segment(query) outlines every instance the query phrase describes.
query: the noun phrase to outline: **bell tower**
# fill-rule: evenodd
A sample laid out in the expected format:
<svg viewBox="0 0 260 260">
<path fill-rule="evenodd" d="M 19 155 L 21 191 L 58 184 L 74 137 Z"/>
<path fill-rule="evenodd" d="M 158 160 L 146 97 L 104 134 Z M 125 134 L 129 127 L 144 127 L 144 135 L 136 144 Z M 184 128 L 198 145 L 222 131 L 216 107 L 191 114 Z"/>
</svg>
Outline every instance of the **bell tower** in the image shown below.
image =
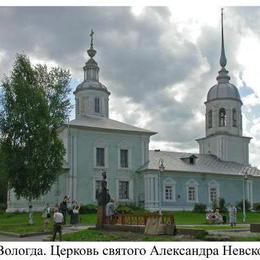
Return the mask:
<svg viewBox="0 0 260 260">
<path fill-rule="evenodd" d="M 110 93 L 107 89 L 105 85 L 102 84 L 99 80 L 99 67 L 96 61 L 93 59 L 97 52 L 94 48 L 93 40 L 94 32 L 92 29 L 90 35 L 91 36 L 90 47 L 87 51 L 89 56 L 89 60 L 85 64 L 83 68 L 84 74 L 84 78 L 83 82 L 79 84 L 74 92 L 75 98 L 75 118 L 83 118 L 87 116 L 97 116 L 109 118 L 109 97 Z"/>
<path fill-rule="evenodd" d="M 226 69 L 227 60 L 225 55 L 224 40 L 223 17 L 223 8 L 221 11 L 221 47 L 220 64 L 221 68 L 216 79 L 217 79 L 217 84 L 211 87 L 207 95 L 207 99 L 205 103 L 206 108 L 205 123 L 206 137 L 204 138 L 197 139 L 200 153 L 205 154 L 209 153 L 215 155 L 220 159 L 224 161 L 231 161 L 241 163 L 248 165 L 249 163 L 249 151 L 248 146 L 251 138 L 242 136 L 242 115 L 241 111 L 242 103 L 239 92 L 236 86 L 229 82 L 230 78 Z"/>
</svg>

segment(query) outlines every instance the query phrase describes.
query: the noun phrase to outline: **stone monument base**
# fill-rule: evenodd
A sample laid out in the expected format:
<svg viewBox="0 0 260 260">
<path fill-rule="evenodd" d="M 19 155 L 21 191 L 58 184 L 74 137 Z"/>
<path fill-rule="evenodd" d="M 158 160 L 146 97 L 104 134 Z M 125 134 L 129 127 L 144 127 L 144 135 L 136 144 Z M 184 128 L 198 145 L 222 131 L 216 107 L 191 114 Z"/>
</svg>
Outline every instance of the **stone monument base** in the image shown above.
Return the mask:
<svg viewBox="0 0 260 260">
<path fill-rule="evenodd" d="M 97 219 L 96 228 L 102 228 L 104 224 L 105 218 L 105 208 L 103 207 L 98 207 L 97 210 Z"/>
<path fill-rule="evenodd" d="M 162 218 L 160 217 L 156 218 L 148 218 L 146 224 L 144 232 L 144 234 L 149 235 L 166 235 L 164 234 L 171 235 L 175 235 L 176 231 L 176 229 L 175 224 L 163 224 L 162 222 Z"/>
</svg>

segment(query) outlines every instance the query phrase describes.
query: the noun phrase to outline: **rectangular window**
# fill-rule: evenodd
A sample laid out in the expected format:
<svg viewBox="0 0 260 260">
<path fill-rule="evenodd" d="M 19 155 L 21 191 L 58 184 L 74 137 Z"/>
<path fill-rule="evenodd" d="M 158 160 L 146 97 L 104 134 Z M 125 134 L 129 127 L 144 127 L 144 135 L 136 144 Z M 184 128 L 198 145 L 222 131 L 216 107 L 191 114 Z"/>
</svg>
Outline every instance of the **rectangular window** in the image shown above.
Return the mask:
<svg viewBox="0 0 260 260">
<path fill-rule="evenodd" d="M 102 181 L 98 180 L 95 182 L 95 197 L 97 200 L 97 197 L 101 190 L 102 186 Z"/>
<path fill-rule="evenodd" d="M 105 165 L 105 149 L 103 148 L 96 148 L 96 166 L 100 167 L 104 167 Z"/>
<path fill-rule="evenodd" d="M 196 201 L 195 188 L 196 187 L 188 187 L 188 201 Z"/>
<path fill-rule="evenodd" d="M 129 199 L 129 182 L 127 181 L 119 181 L 119 199 L 123 200 L 125 199 Z"/>
<path fill-rule="evenodd" d="M 121 149 L 120 152 L 120 167 L 123 168 L 128 168 L 128 150 L 125 149 Z"/>
<path fill-rule="evenodd" d="M 217 200 L 217 189 L 213 187 L 214 188 L 210 188 L 210 202 L 213 202 Z"/>
<path fill-rule="evenodd" d="M 165 200 L 173 200 L 173 191 L 172 186 L 165 186 Z"/>
<path fill-rule="evenodd" d="M 95 113 L 100 113 L 100 100 L 97 96 L 95 99 Z"/>
</svg>

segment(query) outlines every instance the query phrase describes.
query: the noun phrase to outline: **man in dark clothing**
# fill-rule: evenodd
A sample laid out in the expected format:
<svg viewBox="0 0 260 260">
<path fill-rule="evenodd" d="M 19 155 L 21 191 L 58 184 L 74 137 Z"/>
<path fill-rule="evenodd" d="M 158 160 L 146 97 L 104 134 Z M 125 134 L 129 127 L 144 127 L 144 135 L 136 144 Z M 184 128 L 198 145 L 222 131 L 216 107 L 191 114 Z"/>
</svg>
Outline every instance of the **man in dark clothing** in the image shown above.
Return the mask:
<svg viewBox="0 0 260 260">
<path fill-rule="evenodd" d="M 60 211 L 63 215 L 63 223 L 65 226 L 66 222 L 66 217 L 68 210 L 68 205 L 67 207 L 68 200 L 68 196 L 65 196 L 63 200 L 60 205 Z"/>
</svg>

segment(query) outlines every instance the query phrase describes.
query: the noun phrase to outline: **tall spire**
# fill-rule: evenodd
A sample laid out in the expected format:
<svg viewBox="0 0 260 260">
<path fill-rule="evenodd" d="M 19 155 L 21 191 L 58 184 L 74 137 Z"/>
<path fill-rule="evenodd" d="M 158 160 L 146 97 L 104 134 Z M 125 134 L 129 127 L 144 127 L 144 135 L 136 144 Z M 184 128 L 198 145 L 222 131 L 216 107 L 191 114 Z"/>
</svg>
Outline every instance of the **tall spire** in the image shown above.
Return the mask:
<svg viewBox="0 0 260 260">
<path fill-rule="evenodd" d="M 220 62 L 221 70 L 219 72 L 219 76 L 218 74 L 217 79 L 218 83 L 228 83 L 230 79 L 229 75 L 228 77 L 228 72 L 225 67 L 227 63 L 227 60 L 225 55 L 224 40 L 223 17 L 223 8 L 221 8 L 221 51 Z"/>
<path fill-rule="evenodd" d="M 96 52 L 96 51 L 93 47 L 93 38 L 94 32 L 92 28 L 89 36 L 91 37 L 90 47 L 91 48 L 87 50 L 87 52 L 91 59 L 92 58 L 95 56 Z"/>
<path fill-rule="evenodd" d="M 227 62 L 225 54 L 224 41 L 223 23 L 223 8 L 221 8 L 221 36 L 222 40 L 221 45 L 221 51 L 220 64 L 223 69 L 226 66 Z"/>
</svg>

